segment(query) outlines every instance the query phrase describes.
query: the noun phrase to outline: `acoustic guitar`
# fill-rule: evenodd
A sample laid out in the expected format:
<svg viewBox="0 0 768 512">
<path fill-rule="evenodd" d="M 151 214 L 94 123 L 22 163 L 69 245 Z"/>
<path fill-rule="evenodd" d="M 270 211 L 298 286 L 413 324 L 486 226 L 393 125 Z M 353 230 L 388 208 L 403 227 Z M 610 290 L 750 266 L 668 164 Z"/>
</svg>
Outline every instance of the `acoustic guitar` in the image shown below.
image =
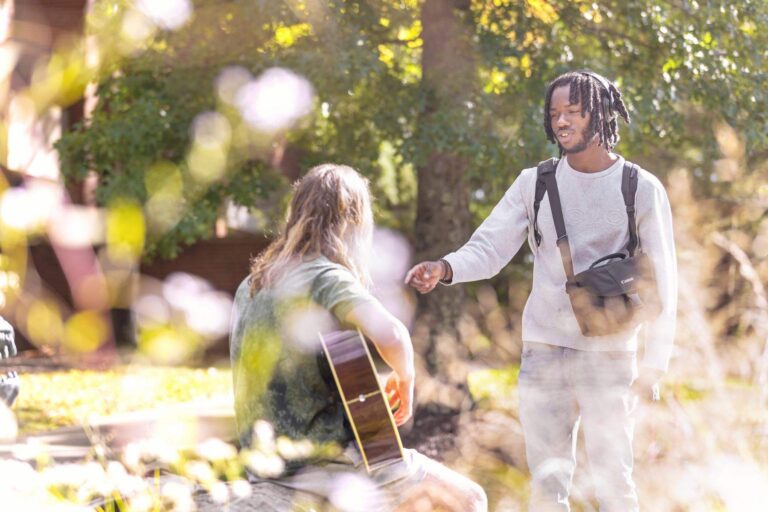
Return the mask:
<svg viewBox="0 0 768 512">
<path fill-rule="evenodd" d="M 377 376 L 371 355 L 362 333 L 355 330 L 345 330 L 319 336 L 342 402 L 366 468 L 369 473 L 375 470 L 403 460 L 403 446 L 386 396 Z"/>
</svg>

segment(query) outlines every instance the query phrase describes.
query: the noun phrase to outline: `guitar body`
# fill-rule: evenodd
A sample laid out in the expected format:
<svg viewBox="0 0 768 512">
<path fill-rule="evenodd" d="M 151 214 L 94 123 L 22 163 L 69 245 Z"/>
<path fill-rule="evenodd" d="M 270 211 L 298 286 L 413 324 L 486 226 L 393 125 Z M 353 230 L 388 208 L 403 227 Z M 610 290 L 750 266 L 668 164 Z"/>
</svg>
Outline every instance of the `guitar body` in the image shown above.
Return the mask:
<svg viewBox="0 0 768 512">
<path fill-rule="evenodd" d="M 368 472 L 403 460 L 403 450 L 402 443 L 384 392 L 376 374 L 375 368 L 365 340 L 359 331 L 347 330 L 319 336 L 349 421 Z"/>
</svg>

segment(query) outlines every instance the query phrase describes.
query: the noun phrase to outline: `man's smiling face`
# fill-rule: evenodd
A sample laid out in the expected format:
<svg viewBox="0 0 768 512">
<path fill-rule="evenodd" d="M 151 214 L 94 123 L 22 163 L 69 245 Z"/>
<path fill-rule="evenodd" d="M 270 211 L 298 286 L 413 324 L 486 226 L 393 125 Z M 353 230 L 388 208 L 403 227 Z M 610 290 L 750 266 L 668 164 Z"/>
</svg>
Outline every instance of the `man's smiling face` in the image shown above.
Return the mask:
<svg viewBox="0 0 768 512">
<path fill-rule="evenodd" d="M 551 127 L 560 146 L 565 154 L 578 153 L 586 149 L 595 136 L 590 127 L 590 113 L 582 114 L 580 102 L 574 104 L 570 103 L 570 85 L 564 85 L 555 89 L 552 93 L 549 115 Z"/>
</svg>

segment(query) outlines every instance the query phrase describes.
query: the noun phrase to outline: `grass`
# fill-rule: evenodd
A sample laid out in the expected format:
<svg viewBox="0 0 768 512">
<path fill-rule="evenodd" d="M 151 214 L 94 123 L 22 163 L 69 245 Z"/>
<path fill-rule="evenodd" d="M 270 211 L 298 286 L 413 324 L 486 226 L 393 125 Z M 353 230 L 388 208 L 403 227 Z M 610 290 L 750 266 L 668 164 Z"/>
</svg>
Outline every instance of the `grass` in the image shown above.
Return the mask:
<svg viewBox="0 0 768 512">
<path fill-rule="evenodd" d="M 18 420 L 19 434 L 24 435 L 82 423 L 95 416 L 102 416 L 155 408 L 166 404 L 179 403 L 221 395 L 231 396 L 232 390 L 230 369 L 197 369 L 177 367 L 135 367 L 131 366 L 105 371 L 93 371 L 73 370 L 20 375 L 21 393 L 14 407 Z"/>
</svg>

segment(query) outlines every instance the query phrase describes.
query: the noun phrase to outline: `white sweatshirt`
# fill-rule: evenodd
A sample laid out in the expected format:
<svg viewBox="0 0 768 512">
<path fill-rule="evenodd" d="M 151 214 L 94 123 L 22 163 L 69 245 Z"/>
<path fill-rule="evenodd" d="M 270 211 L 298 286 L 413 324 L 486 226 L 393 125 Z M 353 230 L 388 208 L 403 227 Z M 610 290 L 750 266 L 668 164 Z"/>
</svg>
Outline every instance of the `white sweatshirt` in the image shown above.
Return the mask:
<svg viewBox="0 0 768 512">
<path fill-rule="evenodd" d="M 582 335 L 565 290 L 566 277 L 560 253 L 555 243 L 556 235 L 548 195 L 544 196 L 539 208 L 538 228 L 542 237 L 541 245 L 537 248 L 533 235 L 534 203 L 536 167 L 523 170 L 488 217 L 478 228 L 467 243 L 458 250 L 445 256 L 453 271 L 452 284 L 487 279 L 497 274 L 516 254 L 526 237 L 534 255 L 533 280 L 532 289 L 523 312 L 523 340 L 591 351 L 636 351 L 641 326 L 613 335 L 597 337 L 586 337 Z M 624 251 L 629 238 L 627 214 L 621 191 L 622 171 L 625 160 L 621 156 L 610 168 L 594 173 L 576 172 L 563 157 L 557 167 L 556 176 L 575 274 L 585 270 L 596 260 L 609 254 Z M 656 320 L 645 325 L 645 351 L 643 366 L 667 371 L 674 338 L 677 302 L 677 270 L 670 204 L 662 184 L 654 175 L 640 168 L 636 198 L 636 216 L 640 250 L 648 254 L 653 263 L 663 310 Z"/>
</svg>

